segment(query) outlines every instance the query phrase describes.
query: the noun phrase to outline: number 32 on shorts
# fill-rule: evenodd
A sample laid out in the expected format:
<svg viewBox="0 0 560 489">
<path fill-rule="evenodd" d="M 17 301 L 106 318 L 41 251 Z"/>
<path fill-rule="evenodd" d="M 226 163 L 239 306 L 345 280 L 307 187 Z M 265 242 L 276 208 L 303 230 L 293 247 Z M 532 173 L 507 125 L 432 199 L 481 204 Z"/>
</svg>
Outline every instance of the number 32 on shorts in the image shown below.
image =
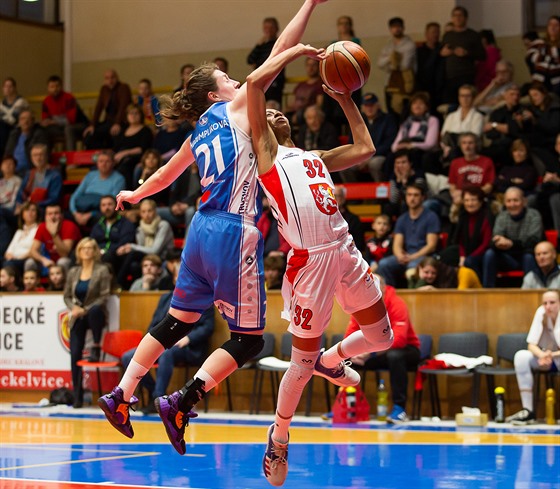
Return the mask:
<svg viewBox="0 0 560 489">
<path fill-rule="evenodd" d="M 309 324 L 313 316 L 313 312 L 309 309 L 303 309 L 300 305 L 296 305 L 294 309 L 294 315 L 293 320 L 295 325 L 300 327 L 305 330 L 311 330 L 311 324 Z"/>
</svg>

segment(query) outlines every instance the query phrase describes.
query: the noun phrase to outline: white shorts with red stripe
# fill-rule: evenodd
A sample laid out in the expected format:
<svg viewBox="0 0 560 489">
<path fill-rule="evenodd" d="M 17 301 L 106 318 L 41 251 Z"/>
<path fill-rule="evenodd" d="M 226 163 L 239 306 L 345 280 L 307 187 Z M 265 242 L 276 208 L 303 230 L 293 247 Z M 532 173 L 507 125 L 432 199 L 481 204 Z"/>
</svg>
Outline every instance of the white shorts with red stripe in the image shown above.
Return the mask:
<svg viewBox="0 0 560 489">
<path fill-rule="evenodd" d="M 365 309 L 377 302 L 382 296 L 377 279 L 372 274 L 367 263 L 355 246 L 352 237 L 347 234 L 341 239 L 332 243 L 304 250 L 292 250 L 288 255 L 288 263 L 282 289 L 284 304 L 283 318 L 291 322 L 287 331 L 299 337 L 309 338 L 321 336 L 328 326 L 332 315 L 333 299 L 336 298 L 344 311 L 349 314 Z"/>
</svg>

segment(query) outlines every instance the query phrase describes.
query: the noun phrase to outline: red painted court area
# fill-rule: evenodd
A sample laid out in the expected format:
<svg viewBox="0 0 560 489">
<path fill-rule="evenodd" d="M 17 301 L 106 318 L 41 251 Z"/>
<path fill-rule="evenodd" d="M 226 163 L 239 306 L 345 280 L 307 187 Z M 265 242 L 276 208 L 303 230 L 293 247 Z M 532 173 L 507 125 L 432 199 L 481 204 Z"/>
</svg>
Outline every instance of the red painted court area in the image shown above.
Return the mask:
<svg viewBox="0 0 560 489">
<path fill-rule="evenodd" d="M 98 489 L 101 487 L 105 487 L 115 489 L 141 489 L 146 488 L 153 489 L 153 486 L 122 485 L 108 484 L 94 484 L 71 482 L 49 481 L 24 480 L 20 479 L 0 479 L 0 488 L 3 489 Z"/>
</svg>

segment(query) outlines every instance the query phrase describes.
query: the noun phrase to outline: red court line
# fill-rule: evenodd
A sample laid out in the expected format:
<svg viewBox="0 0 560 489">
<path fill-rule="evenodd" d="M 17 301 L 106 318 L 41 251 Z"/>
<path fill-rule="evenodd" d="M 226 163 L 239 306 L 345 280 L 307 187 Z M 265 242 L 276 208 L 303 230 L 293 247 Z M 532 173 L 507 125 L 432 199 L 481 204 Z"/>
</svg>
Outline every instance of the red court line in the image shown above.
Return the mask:
<svg viewBox="0 0 560 489">
<path fill-rule="evenodd" d="M 102 488 L 121 489 L 153 489 L 161 486 L 148 486 L 126 485 L 91 483 L 63 482 L 64 481 L 49 481 L 25 479 L 18 479 L 0 478 L 0 489 L 98 489 Z"/>
</svg>

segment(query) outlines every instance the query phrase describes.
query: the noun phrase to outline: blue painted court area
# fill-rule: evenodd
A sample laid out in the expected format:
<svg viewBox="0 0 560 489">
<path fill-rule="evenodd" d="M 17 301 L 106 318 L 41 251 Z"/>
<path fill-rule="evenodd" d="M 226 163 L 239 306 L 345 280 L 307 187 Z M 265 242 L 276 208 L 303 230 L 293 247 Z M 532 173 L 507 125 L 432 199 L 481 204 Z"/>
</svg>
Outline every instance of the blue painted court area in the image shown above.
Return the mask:
<svg viewBox="0 0 560 489">
<path fill-rule="evenodd" d="M 526 489 L 560 489 L 560 447 L 532 445 L 484 445 L 392 444 L 388 445 L 340 444 L 292 444 L 289 451 L 290 471 L 284 487 L 288 489 L 319 488 L 346 489 L 382 488 L 499 489 L 505 488 Z M 259 488 L 270 487 L 262 476 L 260 464 L 263 453 L 261 444 L 199 444 L 188 446 L 187 456 L 179 457 L 169 444 L 87 444 L 36 446 L 22 445 L 2 445 L 0 455 L 1 477 L 82 483 L 97 483 L 136 486 L 196 488 Z"/>
</svg>

